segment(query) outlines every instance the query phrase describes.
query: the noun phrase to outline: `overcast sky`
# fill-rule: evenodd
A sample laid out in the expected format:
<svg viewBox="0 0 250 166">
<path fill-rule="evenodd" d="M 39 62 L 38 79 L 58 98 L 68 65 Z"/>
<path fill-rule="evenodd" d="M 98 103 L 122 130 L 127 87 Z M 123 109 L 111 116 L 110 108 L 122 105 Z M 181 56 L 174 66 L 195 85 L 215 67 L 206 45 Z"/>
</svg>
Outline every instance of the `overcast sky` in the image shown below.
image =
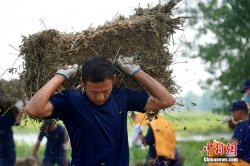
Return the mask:
<svg viewBox="0 0 250 166">
<path fill-rule="evenodd" d="M 91 25 L 95 27 L 102 24 L 107 20 L 111 20 L 118 13 L 127 16 L 133 13 L 133 9 L 138 7 L 139 3 L 141 7 L 145 7 L 149 4 L 153 5 L 157 4 L 160 0 L 107 0 L 103 1 L 91 0 L 86 1 L 80 0 L 0 0 L 0 24 L 1 22 L 0 31 L 0 76 L 8 68 L 9 68 L 18 56 L 17 56 L 19 52 L 14 49 L 18 49 L 21 42 L 21 35 L 27 36 L 36 32 L 52 28 L 64 32 L 74 32 L 81 31 L 87 28 Z M 208 74 L 204 72 L 204 68 L 200 61 L 201 60 L 187 59 L 181 57 L 181 52 L 177 52 L 174 57 L 176 64 L 172 65 L 176 82 L 181 86 L 183 91 L 180 95 L 185 95 L 190 90 L 197 94 L 201 94 L 202 91 L 197 84 L 199 80 L 203 80 L 207 78 Z M 193 32 L 191 29 L 187 29 L 183 32 L 179 31 L 174 37 L 176 39 L 185 36 L 186 40 L 191 40 Z M 186 50 L 185 46 L 181 43 L 175 42 L 175 45 L 171 47 L 170 51 L 175 52 L 177 47 L 179 51 Z M 0 77 L 6 79 L 18 78 L 18 76 L 7 73 Z M 17 67 L 21 64 L 22 60 L 20 58 L 13 67 Z M 185 3 L 189 3 L 187 0 L 179 4 L 180 7 L 185 7 Z M 45 25 L 45 27 L 41 22 L 42 19 Z M 186 61 L 188 63 L 181 63 Z"/>
</svg>

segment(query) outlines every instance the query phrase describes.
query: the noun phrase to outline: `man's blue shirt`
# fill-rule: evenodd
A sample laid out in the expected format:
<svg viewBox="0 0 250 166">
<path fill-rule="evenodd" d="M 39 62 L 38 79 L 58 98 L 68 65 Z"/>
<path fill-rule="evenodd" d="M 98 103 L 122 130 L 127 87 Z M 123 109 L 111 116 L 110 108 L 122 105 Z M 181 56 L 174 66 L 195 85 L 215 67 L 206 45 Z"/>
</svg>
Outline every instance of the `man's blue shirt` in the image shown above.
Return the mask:
<svg viewBox="0 0 250 166">
<path fill-rule="evenodd" d="M 129 152 L 128 147 L 127 124 L 127 112 L 135 110 L 141 112 L 145 112 L 144 108 L 148 99 L 148 94 L 145 92 L 139 92 L 124 88 L 122 89 L 113 89 L 112 93 L 104 104 L 100 106 L 96 105 L 89 100 L 86 93 L 76 90 L 66 90 L 53 96 L 50 101 L 54 107 L 53 113 L 50 118 L 58 118 L 63 121 L 69 134 L 72 148 L 72 165 L 76 166 L 81 165 L 87 166 L 98 165 L 125 166 L 129 165 Z"/>
<path fill-rule="evenodd" d="M 241 122 L 237 124 L 235 131 L 233 135 L 232 139 L 234 139 L 238 140 L 237 151 L 237 157 L 238 157 L 250 163 L 250 122 L 248 119 L 247 121 Z"/>
<path fill-rule="evenodd" d="M 53 131 L 49 131 L 49 129 L 47 132 L 43 131 L 40 132 L 38 138 L 39 141 L 43 141 L 42 140 L 44 136 L 48 139 L 47 140 L 45 154 L 45 158 L 48 157 L 63 157 L 64 155 L 65 154 L 63 145 L 65 141 L 65 131 L 64 127 L 58 124 L 57 128 Z"/>
</svg>

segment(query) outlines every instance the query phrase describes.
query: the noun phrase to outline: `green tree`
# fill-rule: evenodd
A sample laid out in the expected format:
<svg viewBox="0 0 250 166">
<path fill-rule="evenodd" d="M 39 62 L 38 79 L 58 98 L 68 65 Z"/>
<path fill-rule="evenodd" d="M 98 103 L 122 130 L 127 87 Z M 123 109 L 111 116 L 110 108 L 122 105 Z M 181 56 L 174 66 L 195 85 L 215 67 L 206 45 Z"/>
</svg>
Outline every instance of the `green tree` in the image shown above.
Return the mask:
<svg viewBox="0 0 250 166">
<path fill-rule="evenodd" d="M 239 93 L 239 90 L 242 86 L 243 81 L 250 78 L 250 0 L 210 0 L 208 1 L 202 1 L 198 3 L 198 7 L 187 10 L 197 19 L 190 19 L 189 24 L 193 27 L 197 27 L 197 38 L 200 39 L 205 35 L 212 32 L 215 36 L 215 39 L 210 41 L 206 41 L 207 44 L 199 45 L 196 54 L 191 57 L 199 57 L 206 63 L 206 69 L 212 76 L 202 85 L 206 88 L 214 87 L 215 97 L 228 102 L 228 103 L 238 99 L 243 95 Z M 188 43 L 189 47 L 193 48 L 193 42 Z"/>
</svg>

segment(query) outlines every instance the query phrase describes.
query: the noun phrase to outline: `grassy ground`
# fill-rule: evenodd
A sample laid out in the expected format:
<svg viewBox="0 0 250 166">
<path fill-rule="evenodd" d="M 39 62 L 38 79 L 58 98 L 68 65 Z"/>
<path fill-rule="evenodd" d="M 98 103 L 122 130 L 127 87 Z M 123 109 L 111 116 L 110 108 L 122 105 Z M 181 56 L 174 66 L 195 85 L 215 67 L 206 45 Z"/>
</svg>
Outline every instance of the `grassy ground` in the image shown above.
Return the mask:
<svg viewBox="0 0 250 166">
<path fill-rule="evenodd" d="M 34 146 L 35 145 L 30 145 L 26 144 L 16 143 L 16 152 L 17 158 L 25 158 L 31 156 Z M 43 145 L 41 146 L 40 147 L 38 153 L 39 158 L 42 159 L 43 157 L 43 155 L 45 150 L 45 146 Z"/>
<path fill-rule="evenodd" d="M 178 143 L 178 147 L 179 151 L 185 159 L 184 164 L 184 166 L 205 166 L 206 164 L 202 162 L 200 155 L 202 154 L 202 148 L 208 143 L 206 142 L 199 142 L 189 141 L 187 142 L 180 142 Z M 147 155 L 147 149 L 143 149 L 133 148 L 134 147 L 130 148 L 130 165 L 134 165 L 140 163 L 144 163 Z M 31 156 L 32 150 L 33 150 L 33 146 L 32 145 L 22 144 L 17 144 L 16 147 L 17 154 L 17 158 L 23 158 Z M 41 146 L 38 155 L 40 160 L 41 158 L 42 160 L 44 154 L 45 146 Z M 70 159 L 70 153 L 69 151 L 68 156 Z"/>
</svg>

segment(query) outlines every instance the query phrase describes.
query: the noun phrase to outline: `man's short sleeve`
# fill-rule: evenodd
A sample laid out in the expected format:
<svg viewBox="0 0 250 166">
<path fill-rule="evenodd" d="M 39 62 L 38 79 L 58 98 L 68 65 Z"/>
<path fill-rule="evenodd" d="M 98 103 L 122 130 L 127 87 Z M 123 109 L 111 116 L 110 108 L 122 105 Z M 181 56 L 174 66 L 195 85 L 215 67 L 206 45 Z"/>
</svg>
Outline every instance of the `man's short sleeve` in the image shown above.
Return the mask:
<svg viewBox="0 0 250 166">
<path fill-rule="evenodd" d="M 127 89 L 128 94 L 127 98 L 128 96 L 128 110 L 131 111 L 136 111 L 144 113 L 145 111 L 144 109 L 149 97 L 148 93 L 144 91 L 141 92 L 133 90 Z"/>
<path fill-rule="evenodd" d="M 57 118 L 62 119 L 64 116 L 64 114 L 68 107 L 68 103 L 66 99 L 67 94 L 65 93 L 67 92 L 63 91 L 59 93 L 55 95 L 54 95 L 50 98 L 50 102 L 53 106 L 53 111 L 52 115 L 47 118 L 51 118 L 55 119 Z"/>
<path fill-rule="evenodd" d="M 39 141 L 43 141 L 42 140 L 45 135 L 46 134 L 42 131 L 40 131 L 38 138 Z"/>
</svg>

